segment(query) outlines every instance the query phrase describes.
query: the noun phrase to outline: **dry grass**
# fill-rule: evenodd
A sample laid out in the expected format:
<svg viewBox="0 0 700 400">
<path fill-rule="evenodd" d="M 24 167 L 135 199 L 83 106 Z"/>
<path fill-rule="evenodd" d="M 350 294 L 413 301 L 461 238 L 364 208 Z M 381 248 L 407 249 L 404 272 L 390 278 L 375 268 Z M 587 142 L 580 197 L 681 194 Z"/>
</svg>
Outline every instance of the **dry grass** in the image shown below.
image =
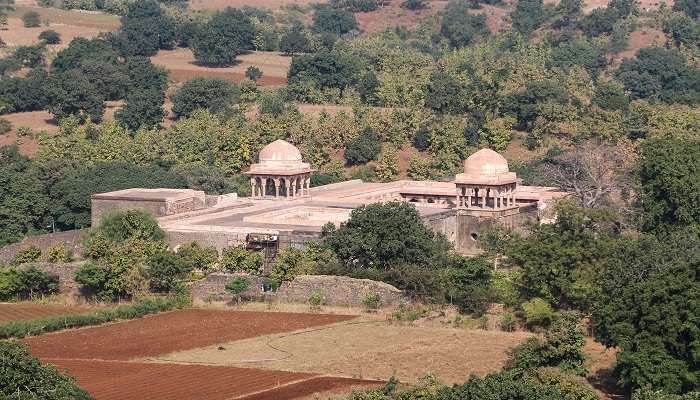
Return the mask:
<svg viewBox="0 0 700 400">
<path fill-rule="evenodd" d="M 233 7 L 252 6 L 274 10 L 279 9 L 284 6 L 297 4 L 298 5 L 305 6 L 314 3 L 324 3 L 324 0 L 190 0 L 189 2 L 191 9 L 204 10 L 219 10 L 228 7 Z"/>
<path fill-rule="evenodd" d="M 506 358 L 506 351 L 515 346 L 531 334 L 520 332 L 514 333 L 450 328 L 399 326 L 377 318 L 364 317 L 356 322 L 345 323 L 288 334 L 264 336 L 157 357 L 159 361 L 221 365 L 232 365 L 277 370 L 319 373 L 357 378 L 384 380 L 394 376 L 405 382 L 414 382 L 430 371 L 446 383 L 464 382 L 472 373 L 480 375 L 499 370 Z"/>
<path fill-rule="evenodd" d="M 59 33 L 61 37 L 61 43 L 57 45 L 53 45 L 47 46 L 51 49 L 60 49 L 66 47 L 75 37 L 81 37 L 92 38 L 107 30 L 94 27 L 81 26 L 59 23 L 51 23 L 47 26 L 43 26 L 34 28 L 25 28 L 20 18 L 8 18 L 8 22 L 7 29 L 0 31 L 0 37 L 9 46 L 20 46 L 36 44 L 39 41 L 38 36 L 42 31 L 50 29 Z"/>
<path fill-rule="evenodd" d="M 104 31 L 109 31 L 117 29 L 120 25 L 119 17 L 114 15 L 98 12 L 92 12 L 73 10 L 62 10 L 55 8 L 47 8 L 32 6 L 21 5 L 17 4 L 14 12 L 10 14 L 12 17 L 19 18 L 27 11 L 35 11 L 40 14 L 42 22 L 48 22 L 51 24 L 61 24 L 82 27 L 95 28 Z"/>
<path fill-rule="evenodd" d="M 183 82 L 196 77 L 216 77 L 238 82 L 244 79 L 246 69 L 251 66 L 255 66 L 263 72 L 263 76 L 257 83 L 262 86 L 278 86 L 286 83 L 287 72 L 291 63 L 291 58 L 277 52 L 251 52 L 237 57 L 238 64 L 230 67 L 216 68 L 205 67 L 196 64 L 191 50 L 183 48 L 173 50 L 161 51 L 151 59 L 153 63 L 164 67 L 169 70 L 172 79 L 179 82 Z"/>
</svg>

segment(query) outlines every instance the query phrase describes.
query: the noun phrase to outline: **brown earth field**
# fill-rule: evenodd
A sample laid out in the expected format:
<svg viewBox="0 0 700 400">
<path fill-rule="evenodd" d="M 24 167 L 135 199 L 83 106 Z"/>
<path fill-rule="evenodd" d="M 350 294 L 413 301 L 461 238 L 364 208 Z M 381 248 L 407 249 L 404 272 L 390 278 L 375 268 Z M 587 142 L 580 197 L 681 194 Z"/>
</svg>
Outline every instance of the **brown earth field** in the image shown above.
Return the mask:
<svg viewBox="0 0 700 400">
<path fill-rule="evenodd" d="M 341 388 L 348 390 L 352 387 L 361 386 L 378 386 L 378 382 L 317 376 L 313 374 L 273 371 L 244 368 L 197 365 L 166 364 L 110 361 L 54 360 L 44 359 L 75 378 L 78 384 L 98 400 L 146 399 L 153 400 L 173 400 L 198 399 L 216 400 L 235 399 L 293 399 Z"/>
<path fill-rule="evenodd" d="M 177 82 L 184 82 L 195 77 L 203 77 L 227 79 L 237 82 L 245 79 L 245 72 L 248 67 L 255 66 L 263 72 L 263 76 L 258 81 L 259 86 L 279 86 L 287 83 L 287 72 L 291 63 L 291 58 L 278 52 L 251 52 L 243 54 L 237 57 L 237 64 L 229 67 L 214 68 L 201 66 L 196 64 L 191 50 L 186 48 L 179 48 L 174 50 L 163 50 L 151 59 L 153 63 L 168 69 L 171 79 Z"/>
<path fill-rule="evenodd" d="M 127 360 L 139 357 L 149 357 L 268 334 L 284 332 L 344 321 L 354 318 L 354 316 L 317 314 L 272 313 L 201 309 L 185 309 L 150 316 L 140 319 L 111 324 L 44 335 L 25 339 L 34 355 L 41 358 L 67 359 Z"/>
<path fill-rule="evenodd" d="M 53 30 L 59 33 L 61 37 L 61 43 L 56 45 L 48 45 L 49 50 L 57 50 L 66 47 L 74 38 L 79 37 L 91 38 L 112 29 L 102 29 L 97 27 L 83 26 L 61 23 L 51 22 L 48 26 L 44 25 L 34 28 L 25 28 L 20 18 L 8 18 L 8 24 L 5 30 L 0 30 L 0 38 L 9 46 L 22 46 L 31 45 L 39 42 L 38 35 L 45 30 Z"/>
<path fill-rule="evenodd" d="M 275 334 L 195 349 L 149 359 L 153 361 L 184 363 L 205 363 L 211 365 L 241 366 L 264 369 L 313 373 L 383 381 L 393 376 L 404 382 L 415 382 L 429 372 L 447 384 L 463 382 L 472 374 L 482 375 L 500 370 L 506 358 L 506 351 L 532 335 L 525 332 L 507 332 L 434 327 L 396 325 L 377 318 L 362 317 L 358 320 L 287 334 Z"/>
<path fill-rule="evenodd" d="M 28 320 L 36 319 L 45 317 L 63 315 L 83 313 L 90 310 L 86 308 L 69 306 L 49 305 L 44 305 L 33 303 L 0 303 L 0 323 L 4 323 L 13 321 Z"/>
<path fill-rule="evenodd" d="M 189 0 L 190 8 L 198 10 L 219 10 L 228 7 L 232 7 L 236 8 L 246 6 L 252 6 L 274 10 L 280 9 L 281 7 L 291 5 L 298 5 L 305 6 L 314 3 L 324 3 L 324 0 Z"/>
</svg>

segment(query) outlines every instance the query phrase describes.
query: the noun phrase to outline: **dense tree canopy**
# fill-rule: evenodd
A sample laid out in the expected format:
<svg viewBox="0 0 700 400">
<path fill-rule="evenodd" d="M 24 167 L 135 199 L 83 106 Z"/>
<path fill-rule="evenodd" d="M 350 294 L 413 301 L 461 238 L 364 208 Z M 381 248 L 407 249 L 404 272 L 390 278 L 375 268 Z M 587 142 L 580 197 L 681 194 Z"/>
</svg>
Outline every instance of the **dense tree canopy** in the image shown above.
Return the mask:
<svg viewBox="0 0 700 400">
<path fill-rule="evenodd" d="M 451 0 L 445 9 L 441 23 L 440 32 L 443 36 L 447 38 L 451 46 L 456 47 L 468 46 L 481 37 L 488 36 L 490 32 L 486 23 L 486 16 L 483 14 L 472 15 L 469 11 L 471 7 L 470 3 L 466 0 Z"/>
<path fill-rule="evenodd" d="M 186 117 L 190 116 L 198 109 L 206 109 L 213 113 L 220 113 L 227 110 L 231 105 L 237 102 L 240 96 L 240 90 L 236 85 L 229 81 L 220 79 L 200 78 L 194 78 L 186 83 L 174 93 L 172 97 L 173 105 L 172 111 L 178 117 Z"/>
<path fill-rule="evenodd" d="M 225 66 L 230 65 L 234 62 L 237 55 L 244 51 L 252 49 L 252 43 L 254 28 L 249 19 L 244 13 L 237 9 L 228 8 L 216 13 L 209 22 L 204 25 L 196 34 L 192 42 L 192 49 L 196 60 L 204 65 L 213 66 Z"/>
</svg>

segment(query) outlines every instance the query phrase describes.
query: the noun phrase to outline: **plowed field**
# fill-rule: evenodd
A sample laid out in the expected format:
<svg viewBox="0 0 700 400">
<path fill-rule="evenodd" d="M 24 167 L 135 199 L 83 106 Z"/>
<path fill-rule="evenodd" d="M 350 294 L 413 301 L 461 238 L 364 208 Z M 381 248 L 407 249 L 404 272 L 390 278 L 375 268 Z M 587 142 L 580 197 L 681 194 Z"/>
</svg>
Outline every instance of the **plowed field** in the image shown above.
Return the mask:
<svg viewBox="0 0 700 400">
<path fill-rule="evenodd" d="M 332 394 L 347 393 L 351 390 L 380 386 L 381 382 L 347 378 L 323 377 L 315 377 L 305 381 L 296 383 L 276 388 L 263 392 L 241 397 L 237 400 L 292 400 L 308 398 L 313 399 L 323 398 Z M 324 397 L 318 397 L 322 394 Z"/>
<path fill-rule="evenodd" d="M 84 308 L 63 306 L 44 305 L 29 303 L 0 303 L 0 323 L 4 323 L 12 321 L 27 320 L 37 319 L 44 317 L 60 315 L 75 314 L 88 311 Z"/>
<path fill-rule="evenodd" d="M 289 331 L 344 321 L 354 318 L 353 316 L 312 314 L 273 313 L 199 309 L 186 309 L 119 323 L 40 336 L 26 339 L 33 354 L 40 358 L 118 360 L 126 360 L 143 357 L 149 357 L 268 334 Z"/>
<path fill-rule="evenodd" d="M 218 400 L 231 399 L 259 392 L 257 399 L 276 399 L 280 397 L 265 395 L 265 391 L 295 382 L 307 381 L 315 376 L 311 374 L 275 371 L 268 371 L 244 368 L 195 365 L 165 364 L 107 361 L 45 360 L 77 378 L 77 383 L 94 397 L 99 400 L 147 399 L 152 400 L 164 400 L 197 399 Z"/>
</svg>

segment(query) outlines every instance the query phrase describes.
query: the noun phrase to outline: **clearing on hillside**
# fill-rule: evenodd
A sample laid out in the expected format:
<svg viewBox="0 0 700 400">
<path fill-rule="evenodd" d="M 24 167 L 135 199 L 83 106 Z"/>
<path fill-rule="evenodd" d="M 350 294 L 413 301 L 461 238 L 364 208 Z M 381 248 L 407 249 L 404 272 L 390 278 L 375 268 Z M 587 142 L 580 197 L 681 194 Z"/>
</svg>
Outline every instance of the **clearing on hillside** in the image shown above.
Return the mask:
<svg viewBox="0 0 700 400">
<path fill-rule="evenodd" d="M 393 325 L 383 320 L 360 320 L 311 330 L 305 333 L 295 332 L 290 335 L 280 334 L 242 340 L 221 345 L 224 349 L 214 346 L 186 351 L 156 358 L 157 361 L 239 366 L 298 372 L 330 374 L 336 376 L 361 377 L 374 380 L 386 380 L 393 376 L 404 382 L 414 382 L 429 372 L 448 384 L 463 382 L 472 374 L 482 375 L 500 370 L 506 358 L 506 351 L 532 335 L 525 332 L 507 332 L 463 329 Z"/>
<path fill-rule="evenodd" d="M 204 309 L 186 309 L 163 313 L 135 320 L 88 328 L 68 331 L 24 339 L 34 355 L 40 358 L 117 360 L 126 360 L 142 357 L 149 357 L 273 333 L 277 333 L 345 321 L 355 316 L 335 315 L 253 312 Z"/>
<path fill-rule="evenodd" d="M 171 78 L 178 82 L 184 82 L 196 77 L 220 78 L 238 82 L 245 79 L 245 72 L 248 67 L 253 66 L 258 68 L 263 72 L 263 76 L 258 81 L 259 86 L 279 86 L 287 83 L 287 72 L 291 63 L 291 58 L 278 52 L 251 52 L 243 54 L 237 57 L 237 64 L 230 67 L 213 68 L 197 65 L 190 49 L 184 48 L 179 48 L 174 50 L 163 50 L 151 59 L 154 64 L 159 65 L 169 70 Z"/>
<path fill-rule="evenodd" d="M 239 8 L 245 6 L 251 6 L 276 10 L 284 6 L 289 6 L 294 5 L 305 6 L 314 3 L 325 3 L 325 0 L 189 0 L 190 8 L 200 10 L 220 10 L 229 7 Z"/>
<path fill-rule="evenodd" d="M 61 43 L 56 45 L 49 45 L 48 48 L 55 50 L 67 47 L 74 38 L 79 37 L 92 38 L 98 36 L 101 32 L 105 32 L 111 30 L 87 26 L 82 26 L 52 22 L 47 26 L 43 25 L 39 27 L 31 28 L 24 28 L 21 18 L 8 18 L 8 23 L 5 30 L 0 31 L 0 38 L 9 46 L 22 46 L 31 45 L 39 42 L 38 35 L 45 30 L 53 30 L 59 33 L 61 37 Z"/>
<path fill-rule="evenodd" d="M 0 323 L 5 323 L 13 321 L 29 320 L 52 316 L 84 313 L 90 310 L 86 308 L 69 306 L 51 305 L 44 305 L 33 303 L 0 303 Z"/>
</svg>

